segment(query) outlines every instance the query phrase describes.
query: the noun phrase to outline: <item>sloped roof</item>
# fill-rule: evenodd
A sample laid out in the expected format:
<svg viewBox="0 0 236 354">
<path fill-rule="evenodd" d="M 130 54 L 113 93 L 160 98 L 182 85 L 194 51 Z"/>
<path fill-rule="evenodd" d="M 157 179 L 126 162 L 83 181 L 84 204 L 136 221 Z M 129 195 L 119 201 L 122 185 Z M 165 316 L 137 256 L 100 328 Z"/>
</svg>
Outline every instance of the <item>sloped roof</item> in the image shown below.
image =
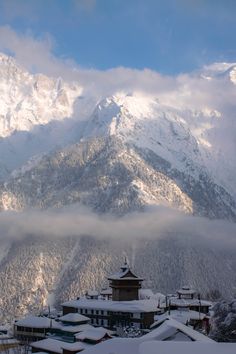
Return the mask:
<svg viewBox="0 0 236 354">
<path fill-rule="evenodd" d="M 208 354 L 234 354 L 236 351 L 236 344 L 232 343 L 220 343 L 212 342 L 214 343 L 198 342 L 177 342 L 171 341 L 173 342 L 159 341 L 161 342 L 153 341 L 147 341 L 149 342 L 144 342 L 140 344 L 138 354 L 158 354 L 156 353 L 165 354 L 197 354 L 201 353 Z M 104 351 L 103 354 L 109 354 Z M 98 351 L 97 354 L 101 354 Z M 133 353 L 128 353 L 131 354 Z"/>
<path fill-rule="evenodd" d="M 156 322 L 150 327 L 155 327 L 155 324 L 169 317 L 170 318 L 172 318 L 180 322 L 185 324 L 191 320 L 203 320 L 203 319 L 208 317 L 205 313 L 197 312 L 199 311 L 187 310 L 171 310 L 169 316 L 166 311 L 164 314 L 159 314 L 153 317 Z"/>
<path fill-rule="evenodd" d="M 85 348 L 83 344 L 84 343 L 78 342 L 70 343 L 61 341 L 59 340 L 48 338 L 33 343 L 30 345 L 34 348 L 42 349 L 42 350 L 55 352 L 59 354 L 62 354 L 64 348 L 65 349 L 73 351 L 78 351 L 78 352 L 84 349 Z"/>
<path fill-rule="evenodd" d="M 36 328 L 58 328 L 60 325 L 54 320 L 46 317 L 28 316 L 22 319 L 21 319 L 15 323 L 18 326 Z"/>
<path fill-rule="evenodd" d="M 100 293 L 102 295 L 112 295 L 112 289 L 110 288 L 106 288 L 108 289 L 102 289 Z"/>
<path fill-rule="evenodd" d="M 108 280 L 117 280 L 121 279 L 130 280 L 137 280 L 142 281 L 143 279 L 144 278 L 140 278 L 134 274 L 128 266 L 126 267 L 121 267 L 121 270 L 118 272 L 110 276 L 108 276 Z"/>
<path fill-rule="evenodd" d="M 72 322 L 76 323 L 90 321 L 90 318 L 87 317 L 78 313 L 69 313 L 59 318 L 62 322 Z"/>
<path fill-rule="evenodd" d="M 98 328 L 93 328 L 82 332 L 78 334 L 77 333 L 76 339 L 78 340 L 82 340 L 82 341 L 86 339 L 96 341 L 100 340 L 105 337 L 103 336 L 109 335 L 110 337 L 110 331 L 102 327 L 96 327 Z"/>
<path fill-rule="evenodd" d="M 137 300 L 125 301 L 100 300 L 93 299 L 80 298 L 79 300 L 74 300 L 63 303 L 62 306 L 66 306 L 76 308 L 100 310 L 104 310 L 118 312 L 116 311 L 123 312 L 130 312 L 134 313 L 149 312 L 154 312 L 158 310 L 158 301 L 154 299 Z"/>
<path fill-rule="evenodd" d="M 197 354 L 201 353 L 208 354 L 235 354 L 236 350 L 236 344 L 232 343 L 200 342 L 192 342 L 158 341 L 154 340 L 146 341 L 141 337 L 139 338 L 115 338 L 101 343 L 84 350 L 82 353 L 85 354 L 110 354 L 115 352 L 117 354 L 161 354 Z"/>
<path fill-rule="evenodd" d="M 156 323 L 158 327 L 154 329 L 149 333 L 143 337 L 146 341 L 146 339 L 150 340 L 154 339 L 155 340 L 166 340 L 176 332 L 176 331 L 180 331 L 193 341 L 210 342 L 215 342 L 208 337 L 194 330 L 190 327 L 183 324 L 170 317 L 167 317 L 167 318 L 161 321 Z"/>
<path fill-rule="evenodd" d="M 206 300 L 190 299 L 185 299 L 181 298 L 180 300 L 179 298 L 172 296 L 174 297 L 169 297 L 170 305 L 173 306 L 181 307 L 198 306 L 209 306 L 209 308 L 212 304 L 212 302 Z M 166 303 L 164 302 L 160 304 L 160 308 L 164 308 L 166 307 Z"/>
<path fill-rule="evenodd" d="M 192 289 L 188 286 L 183 286 L 181 289 L 177 290 L 178 295 L 179 294 L 186 295 L 194 295 L 196 292 L 196 290 Z"/>
<path fill-rule="evenodd" d="M 75 325 L 67 326 L 69 325 L 65 326 L 61 326 L 60 329 L 61 331 L 66 332 L 73 333 L 73 334 L 82 332 L 83 331 L 93 328 L 94 328 L 93 326 L 87 323 L 85 324 Z"/>
</svg>

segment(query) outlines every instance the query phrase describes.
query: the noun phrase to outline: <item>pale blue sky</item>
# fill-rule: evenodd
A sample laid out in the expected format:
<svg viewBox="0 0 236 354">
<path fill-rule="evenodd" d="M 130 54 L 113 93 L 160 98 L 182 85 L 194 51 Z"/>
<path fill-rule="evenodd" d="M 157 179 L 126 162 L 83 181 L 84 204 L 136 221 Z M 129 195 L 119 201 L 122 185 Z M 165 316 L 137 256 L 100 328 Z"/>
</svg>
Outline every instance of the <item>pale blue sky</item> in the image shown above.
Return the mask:
<svg viewBox="0 0 236 354">
<path fill-rule="evenodd" d="M 149 68 L 165 74 L 174 74 L 193 70 L 206 64 L 218 61 L 225 61 L 236 62 L 236 0 L 0 0 L 0 26 L 8 25 L 19 34 L 29 34 L 38 39 L 48 36 L 53 40 L 53 53 L 58 57 L 74 59 L 81 66 L 87 68 L 107 69 L 119 66 L 142 69 Z"/>
</svg>

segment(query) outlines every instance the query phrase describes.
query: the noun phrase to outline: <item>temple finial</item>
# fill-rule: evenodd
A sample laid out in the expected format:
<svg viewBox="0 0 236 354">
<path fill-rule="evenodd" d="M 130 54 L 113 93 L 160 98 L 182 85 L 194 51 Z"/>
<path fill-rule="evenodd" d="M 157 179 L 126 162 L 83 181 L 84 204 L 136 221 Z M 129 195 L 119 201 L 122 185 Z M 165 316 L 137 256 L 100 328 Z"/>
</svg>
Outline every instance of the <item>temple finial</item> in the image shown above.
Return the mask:
<svg viewBox="0 0 236 354">
<path fill-rule="evenodd" d="M 121 268 L 122 271 L 124 271 L 128 269 L 129 267 L 127 256 L 124 256 L 124 262 L 122 267 Z"/>
</svg>

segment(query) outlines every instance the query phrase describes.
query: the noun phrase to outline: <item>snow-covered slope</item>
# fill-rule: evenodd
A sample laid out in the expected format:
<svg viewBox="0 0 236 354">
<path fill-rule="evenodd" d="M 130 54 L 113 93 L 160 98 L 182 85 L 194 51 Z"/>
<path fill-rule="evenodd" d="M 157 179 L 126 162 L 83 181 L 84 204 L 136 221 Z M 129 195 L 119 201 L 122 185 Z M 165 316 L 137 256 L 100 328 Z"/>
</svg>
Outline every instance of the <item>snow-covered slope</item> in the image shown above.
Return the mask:
<svg viewBox="0 0 236 354">
<path fill-rule="evenodd" d="M 129 142 L 140 148 L 148 148 L 161 157 L 166 160 L 172 165 L 182 171 L 188 170 L 188 160 L 194 161 L 198 168 L 195 172 L 198 176 L 204 163 L 198 142 L 192 133 L 183 115 L 177 110 L 161 104 L 155 98 L 136 95 L 121 95 L 107 98 L 98 104 L 87 126 L 83 137 L 100 136 L 113 136 L 118 137 L 124 142 Z"/>
<path fill-rule="evenodd" d="M 124 142 L 116 136 L 109 136 L 105 137 L 94 137 L 73 145 L 41 158 L 37 163 L 31 164 L 12 176 L 8 181 L 0 185 L 0 210 L 16 210 L 20 211 L 31 208 L 44 209 L 52 208 L 78 203 L 88 206 L 100 213 L 111 213 L 120 215 L 137 210 L 142 210 L 149 205 L 162 205 L 196 215 L 201 215 L 216 218 L 235 220 L 236 216 L 234 199 L 224 189 L 216 184 L 204 170 L 198 170 L 193 160 L 189 160 L 190 170 L 199 172 L 190 174 L 188 170 L 184 171 L 177 168 L 161 156 L 149 149 Z"/>
<path fill-rule="evenodd" d="M 90 289 L 95 289 L 99 290 L 103 287 L 108 285 L 106 277 L 118 269 L 125 255 L 132 262 L 135 272 L 145 278 L 144 287 L 151 287 L 154 292 L 172 293 L 185 283 L 190 284 L 205 297 L 209 291 L 218 290 L 226 297 L 232 296 L 234 291 L 236 263 L 233 250 L 229 250 L 214 248 L 207 248 L 203 245 L 199 245 L 189 242 L 184 242 L 178 234 L 163 231 L 163 238 L 154 240 L 145 240 L 145 236 L 139 241 L 129 241 L 125 242 L 110 240 L 99 241 L 88 236 L 80 238 L 48 239 L 42 238 L 38 235 L 34 237 L 28 237 L 23 240 L 13 242 L 11 249 L 0 266 L 0 322 L 22 316 L 29 311 L 39 313 L 52 297 L 57 305 L 70 299 L 74 299 L 83 294 Z M 198 230 L 194 230 L 193 234 L 195 238 L 199 239 Z"/>
<path fill-rule="evenodd" d="M 0 136 L 5 137 L 10 135 L 15 131 L 30 131 L 35 125 L 48 123 L 54 119 L 60 120 L 69 117 L 73 114 L 73 104 L 76 98 L 81 92 L 81 88 L 76 84 L 68 84 L 61 79 L 52 79 L 42 74 L 32 75 L 27 72 L 23 69 L 19 67 L 13 58 L 0 54 L 0 94 L 1 98 L 0 113 Z"/>
<path fill-rule="evenodd" d="M 151 150 L 156 154 L 166 160 L 175 168 L 189 174 L 195 178 L 199 178 L 199 175 L 204 171 L 217 183 L 221 185 L 230 191 L 236 191 L 236 185 L 232 178 L 232 174 L 236 167 L 236 159 L 228 156 L 218 142 L 215 136 L 219 135 L 219 119 L 228 119 L 234 131 L 235 127 L 234 121 L 231 122 L 231 117 L 221 117 L 221 113 L 216 110 L 204 109 L 198 111 L 173 107 L 160 103 L 159 99 L 152 96 L 147 96 L 138 94 L 128 95 L 120 94 L 118 95 L 106 98 L 99 103 L 91 116 L 83 136 L 85 138 L 95 136 L 116 136 L 124 142 L 129 142 L 142 149 L 147 148 Z"/>
<path fill-rule="evenodd" d="M 56 79 L 50 78 L 42 74 L 32 75 L 18 65 L 14 59 L 1 53 L 0 56 L 0 180 L 6 178 L 14 170 L 20 168 L 30 160 L 38 159 L 38 157 L 50 151 L 67 144 L 78 140 L 82 129 L 77 120 L 76 125 L 73 119 L 74 111 L 78 111 L 85 116 L 89 110 L 90 104 L 93 100 L 81 96 L 82 89 L 78 83 L 67 83 L 60 78 Z"/>
</svg>

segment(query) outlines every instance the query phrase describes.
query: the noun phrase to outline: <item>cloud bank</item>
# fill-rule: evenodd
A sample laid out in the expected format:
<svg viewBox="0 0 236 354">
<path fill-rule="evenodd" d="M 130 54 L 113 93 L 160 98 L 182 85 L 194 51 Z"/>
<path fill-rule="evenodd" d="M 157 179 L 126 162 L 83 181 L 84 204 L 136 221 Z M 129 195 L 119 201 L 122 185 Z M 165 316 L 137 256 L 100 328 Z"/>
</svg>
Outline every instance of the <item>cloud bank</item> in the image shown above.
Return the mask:
<svg viewBox="0 0 236 354">
<path fill-rule="evenodd" d="M 197 245 L 206 245 L 212 248 L 217 248 L 229 250 L 236 250 L 236 224 L 224 221 L 210 220 L 205 218 L 188 216 L 180 213 L 176 211 L 161 207 L 150 209 L 146 212 L 142 213 L 131 213 L 121 218 L 116 218 L 110 215 L 106 215 L 100 216 L 85 208 L 78 205 L 59 210 L 43 211 L 11 212 L 4 212 L 0 214 L 0 241 L 13 240 L 19 240 L 23 239 L 27 236 L 36 236 L 56 238 L 88 235 L 94 237 L 98 240 L 116 240 L 120 241 L 153 240 L 160 239 L 164 237 L 171 237 Z"/>
</svg>

